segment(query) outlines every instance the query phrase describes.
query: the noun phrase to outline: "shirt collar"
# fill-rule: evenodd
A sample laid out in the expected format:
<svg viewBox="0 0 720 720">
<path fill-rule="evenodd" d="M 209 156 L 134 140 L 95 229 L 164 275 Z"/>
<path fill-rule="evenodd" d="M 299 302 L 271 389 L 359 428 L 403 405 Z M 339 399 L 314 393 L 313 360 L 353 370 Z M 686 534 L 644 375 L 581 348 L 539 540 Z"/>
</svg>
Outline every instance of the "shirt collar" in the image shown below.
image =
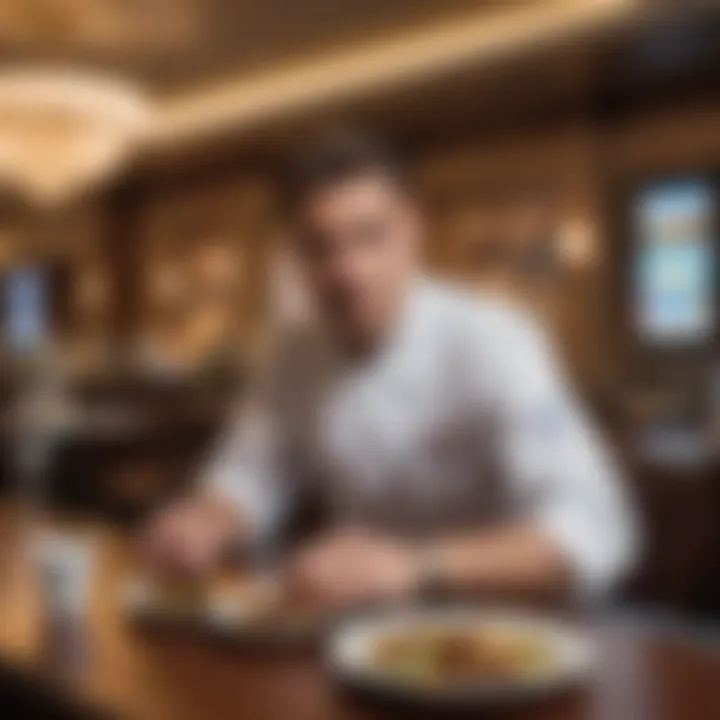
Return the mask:
<svg viewBox="0 0 720 720">
<path fill-rule="evenodd" d="M 387 334 L 367 357 L 356 362 L 348 359 L 332 336 L 331 331 L 325 325 L 321 330 L 321 341 L 336 367 L 348 369 L 375 367 L 389 362 L 393 364 L 408 354 L 416 356 L 418 349 L 418 341 L 428 326 L 429 315 L 428 311 L 431 307 L 432 284 L 429 279 L 422 275 L 411 279 L 402 298 L 392 325 Z"/>
</svg>

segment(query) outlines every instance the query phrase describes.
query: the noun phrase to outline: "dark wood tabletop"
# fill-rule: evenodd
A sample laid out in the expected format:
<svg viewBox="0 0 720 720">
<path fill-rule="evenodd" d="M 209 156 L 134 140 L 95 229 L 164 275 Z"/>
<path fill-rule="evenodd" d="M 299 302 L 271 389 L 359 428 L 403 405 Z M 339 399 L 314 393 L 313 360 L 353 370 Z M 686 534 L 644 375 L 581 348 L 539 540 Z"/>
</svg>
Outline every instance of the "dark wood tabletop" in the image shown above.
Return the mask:
<svg viewBox="0 0 720 720">
<path fill-rule="evenodd" d="M 328 674 L 318 648 L 266 649 L 234 646 L 192 633 L 140 630 L 124 617 L 119 599 L 124 580 L 129 577 L 137 560 L 131 539 L 108 528 L 83 529 L 98 549 L 88 622 L 92 656 L 73 687 L 55 686 L 53 692 L 66 694 L 84 707 L 105 710 L 112 716 L 143 720 L 220 720 L 242 718 L 249 720 L 347 720 L 405 716 L 402 708 L 377 705 L 342 691 Z M 594 677 L 586 686 L 537 702 L 506 710 L 490 712 L 480 717 L 509 717 L 533 720 L 717 720 L 720 716 L 720 654 L 708 644 L 680 635 L 642 632 L 598 621 L 592 629 L 599 645 L 599 662 Z M 39 603 L 28 550 L 36 521 L 18 524 L 16 512 L 5 509 L 1 514 L 2 564 L 0 575 L 0 662 L 33 681 L 53 686 L 40 669 L 41 640 Z"/>
</svg>

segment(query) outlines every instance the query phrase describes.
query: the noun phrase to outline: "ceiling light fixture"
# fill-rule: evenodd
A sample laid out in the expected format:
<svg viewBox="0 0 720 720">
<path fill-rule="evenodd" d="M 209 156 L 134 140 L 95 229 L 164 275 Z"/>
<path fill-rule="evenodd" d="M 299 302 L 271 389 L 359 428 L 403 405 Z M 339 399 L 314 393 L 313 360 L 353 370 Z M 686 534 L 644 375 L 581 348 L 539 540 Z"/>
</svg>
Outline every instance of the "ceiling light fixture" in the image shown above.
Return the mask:
<svg viewBox="0 0 720 720">
<path fill-rule="evenodd" d="M 130 157 L 151 116 L 147 101 L 138 89 L 125 83 L 103 77 L 59 70 L 19 69 L 0 73 L 0 182 L 13 187 L 36 205 L 42 207 L 56 207 L 99 185 L 113 175 Z"/>
</svg>

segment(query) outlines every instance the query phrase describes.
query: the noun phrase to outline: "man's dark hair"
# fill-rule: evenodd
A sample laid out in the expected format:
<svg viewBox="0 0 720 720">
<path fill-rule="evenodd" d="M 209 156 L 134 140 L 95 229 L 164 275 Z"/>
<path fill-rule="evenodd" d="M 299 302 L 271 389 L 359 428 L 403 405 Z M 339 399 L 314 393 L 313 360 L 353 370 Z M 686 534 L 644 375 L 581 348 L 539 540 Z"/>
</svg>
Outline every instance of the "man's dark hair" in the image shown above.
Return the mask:
<svg viewBox="0 0 720 720">
<path fill-rule="evenodd" d="M 335 127 L 314 135 L 291 159 L 280 178 L 281 194 L 286 208 L 291 211 L 296 209 L 315 194 L 336 184 L 366 175 L 381 175 L 405 191 L 410 190 L 405 166 L 397 150 L 384 139 L 367 131 L 349 127 Z"/>
</svg>

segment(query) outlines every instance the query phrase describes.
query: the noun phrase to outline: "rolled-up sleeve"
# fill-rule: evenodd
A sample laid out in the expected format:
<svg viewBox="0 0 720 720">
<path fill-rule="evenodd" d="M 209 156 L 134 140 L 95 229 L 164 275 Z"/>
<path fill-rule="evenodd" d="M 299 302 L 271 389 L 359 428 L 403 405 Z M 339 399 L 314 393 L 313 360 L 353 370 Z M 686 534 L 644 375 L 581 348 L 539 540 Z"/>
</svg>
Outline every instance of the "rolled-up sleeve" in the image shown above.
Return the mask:
<svg viewBox="0 0 720 720">
<path fill-rule="evenodd" d="M 292 345 L 280 347 L 261 375 L 255 378 L 244 399 L 210 456 L 201 479 L 204 491 L 235 505 L 244 521 L 248 523 L 252 539 L 260 541 L 268 539 L 278 531 L 296 499 L 298 482 L 303 476 L 303 458 L 299 449 L 298 428 L 302 428 L 300 394 L 308 384 L 304 371 L 301 338 L 291 337 Z"/>
<path fill-rule="evenodd" d="M 266 538 L 275 532 L 286 512 L 289 497 L 284 466 L 284 441 L 282 429 L 278 425 L 277 419 L 266 405 L 252 405 L 244 408 L 236 414 L 213 451 L 203 473 L 202 482 L 204 492 L 234 505 L 249 528 L 253 538 L 260 539 Z"/>
<path fill-rule="evenodd" d="M 601 598 L 628 571 L 636 556 L 638 545 L 637 522 L 623 478 L 599 434 L 579 405 L 551 352 L 543 334 L 532 322 L 524 318 L 507 334 L 496 391 L 499 408 L 499 443 L 515 512 L 534 523 L 555 542 L 571 568 L 577 593 L 587 598 Z"/>
</svg>

